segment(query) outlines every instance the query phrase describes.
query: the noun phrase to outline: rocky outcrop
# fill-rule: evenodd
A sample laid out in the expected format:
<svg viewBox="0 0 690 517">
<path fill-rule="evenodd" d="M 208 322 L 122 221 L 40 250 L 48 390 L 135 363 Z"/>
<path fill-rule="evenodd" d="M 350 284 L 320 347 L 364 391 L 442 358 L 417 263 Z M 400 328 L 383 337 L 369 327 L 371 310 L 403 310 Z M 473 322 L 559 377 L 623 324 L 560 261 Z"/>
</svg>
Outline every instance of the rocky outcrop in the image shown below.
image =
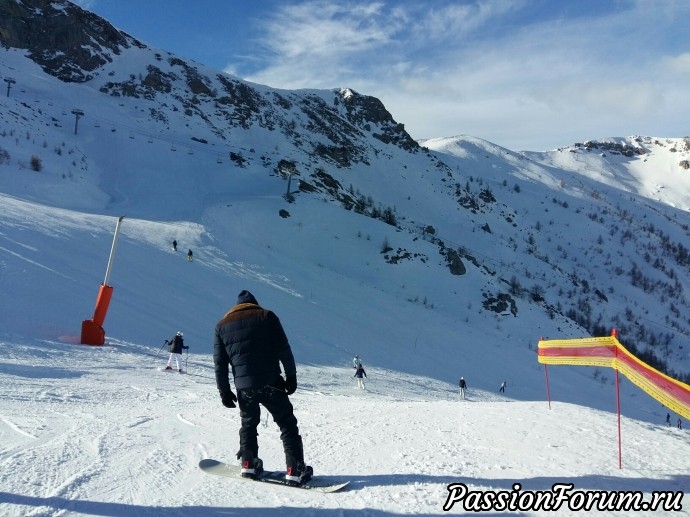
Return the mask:
<svg viewBox="0 0 690 517">
<path fill-rule="evenodd" d="M 0 2 L 0 44 L 6 47 L 25 49 L 29 52 L 29 57 L 43 68 L 45 72 L 66 82 L 85 82 L 91 79 L 96 70 L 112 60 L 111 54 L 118 54 L 124 49 L 134 46 L 144 47 L 141 43 L 124 33 L 119 31 L 103 19 L 69 2 L 59 2 L 48 0 L 24 0 L 20 2 L 8 1 Z"/>
</svg>

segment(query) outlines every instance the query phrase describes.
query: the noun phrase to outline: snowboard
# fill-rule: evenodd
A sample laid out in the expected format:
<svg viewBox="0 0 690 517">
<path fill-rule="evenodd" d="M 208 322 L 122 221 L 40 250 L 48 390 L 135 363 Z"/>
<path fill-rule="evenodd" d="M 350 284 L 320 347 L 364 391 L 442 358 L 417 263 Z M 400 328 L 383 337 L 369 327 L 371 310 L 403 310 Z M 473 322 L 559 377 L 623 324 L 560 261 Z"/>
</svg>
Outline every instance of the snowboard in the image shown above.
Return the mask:
<svg viewBox="0 0 690 517">
<path fill-rule="evenodd" d="M 213 459 L 202 459 L 199 463 L 199 468 L 203 471 L 209 474 L 248 481 L 263 482 L 301 489 L 311 490 L 324 493 L 331 493 L 339 491 L 346 487 L 350 481 L 340 482 L 333 482 L 320 478 L 313 478 L 301 485 L 291 485 L 284 479 L 285 473 L 281 472 L 263 470 L 255 479 L 245 478 L 241 477 L 241 469 L 239 465 L 232 465 Z"/>
</svg>

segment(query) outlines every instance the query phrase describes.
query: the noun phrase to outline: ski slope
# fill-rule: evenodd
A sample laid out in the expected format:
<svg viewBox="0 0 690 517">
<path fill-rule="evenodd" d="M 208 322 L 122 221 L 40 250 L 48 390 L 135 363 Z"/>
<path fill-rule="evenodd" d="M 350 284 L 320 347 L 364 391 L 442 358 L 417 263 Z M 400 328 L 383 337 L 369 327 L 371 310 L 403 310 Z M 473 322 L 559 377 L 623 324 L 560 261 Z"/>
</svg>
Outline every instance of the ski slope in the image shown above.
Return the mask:
<svg viewBox="0 0 690 517">
<path fill-rule="evenodd" d="M 305 446 L 305 455 L 318 476 L 352 482 L 345 492 L 326 495 L 204 475 L 196 466 L 204 456 L 233 461 L 238 441 L 238 411 L 223 408 L 218 397 L 208 354 L 189 354 L 187 375 L 160 371 L 167 359 L 167 351 L 116 340 L 102 348 L 23 338 L 15 342 L 4 340 L 0 397 L 0 514 L 8 516 L 214 516 L 443 515 L 451 484 L 463 483 L 475 491 L 515 491 L 513 483 L 521 483 L 521 491 L 548 491 L 556 483 L 573 483 L 575 490 L 640 491 L 649 502 L 653 491 L 683 492 L 690 482 L 687 467 L 690 450 L 686 432 L 673 427 L 622 417 L 623 470 L 617 469 L 616 414 L 562 402 L 517 401 L 510 398 L 510 383 L 505 396 L 469 387 L 467 399 L 461 401 L 453 384 L 376 367 L 367 367 L 366 391 L 357 389 L 350 366 L 332 367 L 298 366 L 299 389 L 292 398 Z M 283 458 L 278 427 L 264 416 L 259 427 L 260 454 L 268 468 L 282 469 Z M 463 514 L 461 502 L 453 503 L 448 514 Z M 556 515 L 580 515 L 564 506 Z M 672 515 L 688 515 L 686 500 L 683 509 Z M 547 514 L 527 511 L 523 515 Z M 605 511 L 602 515 L 624 514 Z"/>
</svg>

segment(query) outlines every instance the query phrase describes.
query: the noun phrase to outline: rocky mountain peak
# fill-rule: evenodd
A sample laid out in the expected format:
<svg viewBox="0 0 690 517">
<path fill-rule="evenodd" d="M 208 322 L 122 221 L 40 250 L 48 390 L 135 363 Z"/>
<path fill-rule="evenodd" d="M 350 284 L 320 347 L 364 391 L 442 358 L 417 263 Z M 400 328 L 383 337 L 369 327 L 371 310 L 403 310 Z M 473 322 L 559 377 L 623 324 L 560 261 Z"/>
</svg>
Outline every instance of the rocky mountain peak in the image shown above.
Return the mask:
<svg viewBox="0 0 690 517">
<path fill-rule="evenodd" d="M 22 0 L 20 1 L 3 1 L 0 5 L 0 44 L 6 47 L 25 49 L 29 52 L 29 57 L 43 68 L 45 72 L 66 82 L 86 82 L 93 78 L 93 72 L 112 60 L 111 54 L 120 54 L 122 50 L 134 46 L 144 47 L 137 40 L 118 30 L 101 18 L 69 2 L 48 0 Z"/>
</svg>

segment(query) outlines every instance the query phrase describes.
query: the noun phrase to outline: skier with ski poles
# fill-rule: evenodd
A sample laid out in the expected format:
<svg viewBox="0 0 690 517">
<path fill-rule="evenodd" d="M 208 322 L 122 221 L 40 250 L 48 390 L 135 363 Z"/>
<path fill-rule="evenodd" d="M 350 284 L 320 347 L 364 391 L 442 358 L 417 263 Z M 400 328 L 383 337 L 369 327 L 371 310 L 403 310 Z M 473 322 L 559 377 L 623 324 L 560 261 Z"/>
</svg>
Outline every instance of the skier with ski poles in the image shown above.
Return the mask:
<svg viewBox="0 0 690 517">
<path fill-rule="evenodd" d="M 237 302 L 216 325 L 214 343 L 214 361 L 216 382 L 223 405 L 228 408 L 239 406 L 241 420 L 239 458 L 242 462 L 241 477 L 254 478 L 263 470 L 263 462 L 258 456 L 257 426 L 260 422 L 260 406 L 262 405 L 270 412 L 280 429 L 286 463 L 285 481 L 293 485 L 299 485 L 308 481 L 313 476 L 313 469 L 304 462 L 303 443 L 289 398 L 297 389 L 296 365 L 292 351 L 280 321 L 274 313 L 260 306 L 251 292 L 244 290 L 238 294 Z M 231 367 L 237 395 L 232 392 L 229 381 L 229 367 Z M 285 377 L 281 377 L 281 363 Z"/>
<path fill-rule="evenodd" d="M 181 354 L 183 349 L 189 349 L 184 345 L 183 334 L 181 331 L 177 331 L 176 335 L 169 341 L 166 341 L 168 344 L 170 354 L 168 360 L 165 370 L 172 370 L 172 362 L 174 358 L 178 373 L 185 373 L 181 366 L 182 359 Z"/>
<path fill-rule="evenodd" d="M 357 378 L 357 380 L 358 388 L 363 389 L 365 389 L 363 378 L 366 378 L 367 376 L 363 366 L 360 362 L 356 367 L 356 371 L 354 376 L 352 377 Z"/>
</svg>

